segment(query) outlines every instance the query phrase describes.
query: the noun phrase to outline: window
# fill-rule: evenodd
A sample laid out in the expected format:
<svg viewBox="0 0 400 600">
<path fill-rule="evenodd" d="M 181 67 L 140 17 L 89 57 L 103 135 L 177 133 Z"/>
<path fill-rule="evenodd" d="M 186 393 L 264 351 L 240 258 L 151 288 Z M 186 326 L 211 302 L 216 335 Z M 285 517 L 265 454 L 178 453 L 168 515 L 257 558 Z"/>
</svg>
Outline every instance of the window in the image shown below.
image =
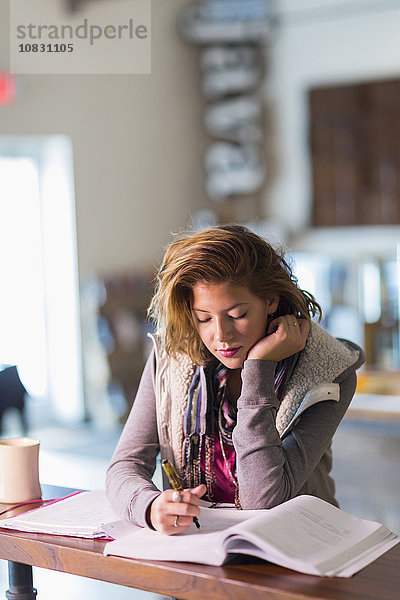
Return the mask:
<svg viewBox="0 0 400 600">
<path fill-rule="evenodd" d="M 78 300 L 78 285 L 72 175 L 72 154 L 70 141 L 61 135 L 41 138 L 0 138 L 0 251 L 1 271 L 0 316 L 0 363 L 17 365 L 24 384 L 31 396 L 45 400 L 56 419 L 75 422 L 84 416 Z"/>
</svg>

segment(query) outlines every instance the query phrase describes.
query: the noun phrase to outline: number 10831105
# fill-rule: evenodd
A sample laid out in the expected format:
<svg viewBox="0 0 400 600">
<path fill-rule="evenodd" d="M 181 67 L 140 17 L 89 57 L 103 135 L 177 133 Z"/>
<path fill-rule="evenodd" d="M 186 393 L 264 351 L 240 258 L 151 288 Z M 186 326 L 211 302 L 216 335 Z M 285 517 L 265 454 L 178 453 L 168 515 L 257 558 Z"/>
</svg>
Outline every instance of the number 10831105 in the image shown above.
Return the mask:
<svg viewBox="0 0 400 600">
<path fill-rule="evenodd" d="M 43 43 L 39 44 L 35 43 L 24 43 L 18 45 L 18 52 L 35 53 L 69 53 L 74 51 L 74 47 L 73 43 L 53 43 L 55 44 L 49 43 L 45 44 Z"/>
</svg>

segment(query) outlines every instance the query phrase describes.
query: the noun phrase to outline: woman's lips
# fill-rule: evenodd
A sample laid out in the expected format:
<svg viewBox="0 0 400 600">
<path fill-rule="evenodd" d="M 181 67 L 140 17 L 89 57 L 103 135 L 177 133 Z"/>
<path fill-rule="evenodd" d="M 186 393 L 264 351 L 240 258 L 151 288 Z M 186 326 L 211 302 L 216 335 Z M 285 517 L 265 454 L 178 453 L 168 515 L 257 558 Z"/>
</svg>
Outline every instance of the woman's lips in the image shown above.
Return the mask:
<svg viewBox="0 0 400 600">
<path fill-rule="evenodd" d="M 234 356 L 240 349 L 240 347 L 235 347 L 237 348 L 219 349 L 218 348 L 218 353 L 224 357 L 225 358 L 229 358 Z"/>
</svg>

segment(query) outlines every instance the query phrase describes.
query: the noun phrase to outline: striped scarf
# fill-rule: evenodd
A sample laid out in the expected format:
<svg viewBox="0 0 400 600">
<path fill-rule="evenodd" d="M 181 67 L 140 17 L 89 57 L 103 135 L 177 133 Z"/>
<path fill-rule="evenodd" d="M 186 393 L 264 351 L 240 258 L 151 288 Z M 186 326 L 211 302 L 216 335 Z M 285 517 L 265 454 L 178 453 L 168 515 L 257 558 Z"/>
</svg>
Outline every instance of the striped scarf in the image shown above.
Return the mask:
<svg viewBox="0 0 400 600">
<path fill-rule="evenodd" d="M 237 409 L 229 401 L 229 395 L 227 391 L 227 379 L 228 369 L 220 363 L 215 363 L 209 367 L 204 369 L 197 367 L 188 391 L 188 400 L 183 421 L 183 431 L 184 439 L 182 449 L 182 460 L 183 474 L 187 487 L 195 487 L 201 483 L 201 475 L 200 462 L 204 443 L 205 451 L 205 480 L 209 500 L 213 500 L 213 485 L 215 481 L 214 470 L 214 434 L 220 432 L 224 444 L 233 447 L 232 433 L 237 421 Z M 277 363 L 274 379 L 274 387 L 279 403 L 282 399 L 285 387 L 295 368 L 299 355 L 298 353 Z"/>
</svg>

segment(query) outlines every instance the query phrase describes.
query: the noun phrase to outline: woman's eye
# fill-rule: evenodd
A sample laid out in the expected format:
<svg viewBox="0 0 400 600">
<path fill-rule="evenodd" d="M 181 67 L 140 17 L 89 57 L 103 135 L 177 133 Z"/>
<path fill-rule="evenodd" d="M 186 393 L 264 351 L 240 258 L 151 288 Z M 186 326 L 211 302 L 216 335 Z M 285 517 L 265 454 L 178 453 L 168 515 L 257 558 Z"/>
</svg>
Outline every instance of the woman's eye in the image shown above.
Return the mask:
<svg viewBox="0 0 400 600">
<path fill-rule="evenodd" d="M 239 320 L 245 318 L 247 314 L 247 312 L 246 312 L 241 315 L 237 316 L 233 316 L 229 315 L 227 316 L 232 320 Z M 204 319 L 200 319 L 197 317 L 196 316 L 196 320 L 198 324 L 202 324 L 210 322 L 213 319 L 210 317 Z"/>
<path fill-rule="evenodd" d="M 245 316 L 246 318 L 247 312 L 245 312 L 245 313 L 236 317 L 232 316 L 230 318 L 234 320 L 239 320 L 244 318 Z"/>
</svg>

